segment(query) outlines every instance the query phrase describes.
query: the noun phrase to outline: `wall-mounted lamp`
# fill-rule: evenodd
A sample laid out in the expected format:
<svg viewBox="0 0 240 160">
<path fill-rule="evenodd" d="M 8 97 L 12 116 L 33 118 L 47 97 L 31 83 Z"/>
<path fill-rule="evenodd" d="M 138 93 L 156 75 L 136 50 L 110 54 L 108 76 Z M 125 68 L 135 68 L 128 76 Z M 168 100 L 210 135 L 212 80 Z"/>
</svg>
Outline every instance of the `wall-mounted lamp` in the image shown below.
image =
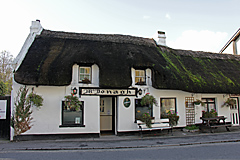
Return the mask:
<svg viewBox="0 0 240 160">
<path fill-rule="evenodd" d="M 137 91 L 139 95 L 142 95 L 142 89 L 140 89 Z"/>
<path fill-rule="evenodd" d="M 72 92 L 75 96 L 76 95 L 78 90 L 77 89 L 75 86 L 72 90 Z"/>
</svg>

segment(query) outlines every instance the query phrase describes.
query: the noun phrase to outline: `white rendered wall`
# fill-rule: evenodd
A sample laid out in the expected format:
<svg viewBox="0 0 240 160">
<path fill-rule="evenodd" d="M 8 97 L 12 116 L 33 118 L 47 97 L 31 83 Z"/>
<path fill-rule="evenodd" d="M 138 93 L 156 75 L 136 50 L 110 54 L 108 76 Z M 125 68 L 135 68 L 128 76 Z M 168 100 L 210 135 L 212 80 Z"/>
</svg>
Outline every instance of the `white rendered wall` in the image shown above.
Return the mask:
<svg viewBox="0 0 240 160">
<path fill-rule="evenodd" d="M 240 53 L 240 37 L 235 41 L 236 45 L 236 54 L 239 55 Z"/>
<path fill-rule="evenodd" d="M 83 96 L 79 99 L 84 102 L 84 123 L 85 127 L 59 127 L 62 122 L 62 101 L 64 100 L 64 96 L 71 91 L 71 86 L 65 87 L 59 87 L 53 86 L 55 87 L 39 86 L 40 87 L 29 86 L 30 89 L 29 92 L 30 93 L 32 87 L 34 87 L 34 91 L 39 95 L 43 96 L 44 101 L 42 107 L 38 111 L 34 106 L 32 115 L 33 119 L 33 125 L 31 129 L 23 134 L 54 134 L 77 133 L 100 133 L 99 117 L 99 103 L 100 101 L 99 96 Z M 13 86 L 13 96 L 16 97 L 16 92 L 21 85 L 14 83 Z"/>
<path fill-rule="evenodd" d="M 223 52 L 223 53 L 228 54 L 233 54 L 233 42 L 231 42 L 228 46 Z"/>
</svg>

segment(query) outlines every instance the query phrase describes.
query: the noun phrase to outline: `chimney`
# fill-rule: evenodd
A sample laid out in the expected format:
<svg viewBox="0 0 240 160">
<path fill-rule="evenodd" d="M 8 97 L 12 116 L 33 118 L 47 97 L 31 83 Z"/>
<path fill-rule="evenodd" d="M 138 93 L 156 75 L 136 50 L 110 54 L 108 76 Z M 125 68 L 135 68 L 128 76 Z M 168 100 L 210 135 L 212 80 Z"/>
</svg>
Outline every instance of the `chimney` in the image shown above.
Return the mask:
<svg viewBox="0 0 240 160">
<path fill-rule="evenodd" d="M 40 33 L 42 30 L 43 29 L 40 23 L 40 20 L 35 20 L 37 21 L 32 21 L 32 25 L 30 27 L 30 33 L 33 33 L 40 34 Z"/>
<path fill-rule="evenodd" d="M 162 31 L 158 31 L 158 39 L 159 37 L 157 44 L 160 45 L 166 46 L 166 39 L 165 32 Z"/>
</svg>

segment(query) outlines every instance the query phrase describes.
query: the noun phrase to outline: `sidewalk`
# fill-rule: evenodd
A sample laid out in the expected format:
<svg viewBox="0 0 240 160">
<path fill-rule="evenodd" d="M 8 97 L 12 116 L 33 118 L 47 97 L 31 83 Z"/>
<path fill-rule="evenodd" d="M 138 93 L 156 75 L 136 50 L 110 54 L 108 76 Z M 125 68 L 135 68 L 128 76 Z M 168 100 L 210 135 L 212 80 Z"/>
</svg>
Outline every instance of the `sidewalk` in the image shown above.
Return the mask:
<svg viewBox="0 0 240 160">
<path fill-rule="evenodd" d="M 213 143 L 236 142 L 240 142 L 240 127 L 230 127 L 231 132 L 227 132 L 224 128 L 220 129 L 220 128 L 216 129 L 215 133 L 196 133 L 184 132 L 178 129 L 173 129 L 173 136 L 170 132 L 169 135 L 166 131 L 158 135 L 146 135 L 142 138 L 139 136 L 116 136 L 114 135 L 102 136 L 99 138 L 92 138 L 70 139 L 48 140 L 29 141 L 11 142 L 4 140 L 0 140 L 0 151 L 19 150 L 76 150 L 99 149 L 109 149 L 132 148 L 139 148 L 160 147 L 189 145 L 206 144 Z"/>
</svg>

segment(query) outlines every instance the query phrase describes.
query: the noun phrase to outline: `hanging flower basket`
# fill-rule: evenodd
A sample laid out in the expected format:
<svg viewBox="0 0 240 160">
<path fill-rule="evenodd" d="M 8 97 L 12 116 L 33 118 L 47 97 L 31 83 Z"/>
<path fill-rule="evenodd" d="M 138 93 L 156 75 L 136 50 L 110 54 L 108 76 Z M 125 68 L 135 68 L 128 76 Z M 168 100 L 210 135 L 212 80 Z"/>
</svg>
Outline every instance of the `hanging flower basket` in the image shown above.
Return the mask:
<svg viewBox="0 0 240 160">
<path fill-rule="evenodd" d="M 146 106 L 151 105 L 151 107 L 154 103 L 157 107 L 157 102 L 155 98 L 156 97 L 154 97 L 148 93 L 146 93 L 146 94 L 143 98 L 142 96 L 141 104 L 142 106 Z"/>
<path fill-rule="evenodd" d="M 233 98 L 228 98 L 224 103 L 222 106 L 222 107 L 225 106 L 229 107 L 230 106 L 231 107 L 235 105 L 236 104 L 236 100 L 232 99 Z"/>
<path fill-rule="evenodd" d="M 71 95 L 65 96 L 65 104 L 64 102 L 65 106 L 71 107 L 70 108 L 70 110 L 76 110 L 76 111 L 80 109 L 81 109 L 81 104 L 82 106 L 81 100 L 80 102 L 77 96 L 74 96 L 74 95 L 72 92 Z"/>
<path fill-rule="evenodd" d="M 196 105 L 200 105 L 200 103 L 202 107 L 203 105 L 204 107 L 205 103 L 198 99 L 195 99 L 197 100 L 193 102 L 195 106 Z"/>
</svg>

